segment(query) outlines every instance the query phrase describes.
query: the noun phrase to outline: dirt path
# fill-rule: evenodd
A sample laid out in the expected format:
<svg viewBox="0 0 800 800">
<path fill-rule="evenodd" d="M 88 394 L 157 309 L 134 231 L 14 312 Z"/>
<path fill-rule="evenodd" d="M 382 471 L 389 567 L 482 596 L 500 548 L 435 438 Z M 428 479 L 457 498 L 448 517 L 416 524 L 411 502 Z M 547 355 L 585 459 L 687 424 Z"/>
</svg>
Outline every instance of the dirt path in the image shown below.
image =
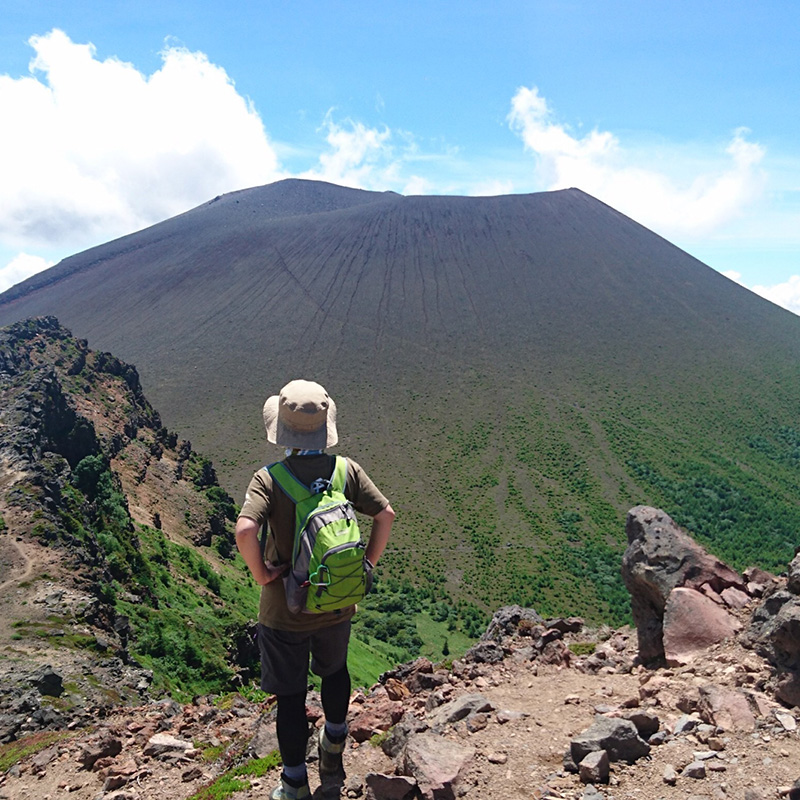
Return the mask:
<svg viewBox="0 0 800 800">
<path fill-rule="evenodd" d="M 2 570 L 0 577 L 4 578 L 0 584 L 0 593 L 12 586 L 30 578 L 33 572 L 34 564 L 22 544 L 11 534 L 1 534 L 0 539 L 0 566 Z"/>
</svg>

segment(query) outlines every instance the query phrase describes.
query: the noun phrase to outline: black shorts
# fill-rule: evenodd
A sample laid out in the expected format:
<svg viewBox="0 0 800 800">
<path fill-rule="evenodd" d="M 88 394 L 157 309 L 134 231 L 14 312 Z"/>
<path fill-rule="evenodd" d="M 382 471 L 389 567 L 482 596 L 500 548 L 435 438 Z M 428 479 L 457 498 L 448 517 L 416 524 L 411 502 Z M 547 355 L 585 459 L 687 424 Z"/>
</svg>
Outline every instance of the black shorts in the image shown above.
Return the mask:
<svg viewBox="0 0 800 800">
<path fill-rule="evenodd" d="M 302 632 L 279 630 L 258 624 L 258 640 L 261 659 L 261 690 L 278 695 L 289 695 L 305 692 L 308 685 L 309 653 L 311 657 L 311 669 L 317 676 L 324 677 L 334 674 L 346 665 L 351 623 L 347 620 L 335 625 L 309 632 Z"/>
</svg>

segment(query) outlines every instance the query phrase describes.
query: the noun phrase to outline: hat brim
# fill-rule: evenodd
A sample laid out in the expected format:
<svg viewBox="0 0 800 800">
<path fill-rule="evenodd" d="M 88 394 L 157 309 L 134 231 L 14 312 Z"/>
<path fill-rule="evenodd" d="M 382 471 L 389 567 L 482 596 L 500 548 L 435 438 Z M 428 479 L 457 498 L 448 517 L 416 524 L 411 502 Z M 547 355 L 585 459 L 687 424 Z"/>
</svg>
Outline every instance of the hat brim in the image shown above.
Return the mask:
<svg viewBox="0 0 800 800">
<path fill-rule="evenodd" d="M 336 426 L 336 407 L 334 401 L 330 400 L 326 424 L 316 430 L 308 432 L 303 432 L 287 427 L 279 418 L 279 396 L 275 395 L 268 398 L 263 407 L 263 417 L 267 438 L 270 443 L 285 447 L 300 449 L 323 449 L 334 446 L 338 441 L 338 434 Z"/>
</svg>

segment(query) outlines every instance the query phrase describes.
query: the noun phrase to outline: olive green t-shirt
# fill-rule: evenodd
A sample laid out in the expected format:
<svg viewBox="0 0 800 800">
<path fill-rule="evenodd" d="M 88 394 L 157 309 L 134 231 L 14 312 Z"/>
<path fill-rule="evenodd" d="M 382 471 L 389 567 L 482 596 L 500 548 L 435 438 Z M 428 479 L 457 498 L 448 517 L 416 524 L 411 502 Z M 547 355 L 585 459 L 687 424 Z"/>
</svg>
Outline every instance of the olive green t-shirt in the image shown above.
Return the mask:
<svg viewBox="0 0 800 800">
<path fill-rule="evenodd" d="M 266 543 L 265 558 L 275 564 L 288 563 L 292 557 L 295 518 L 294 505 L 289 497 L 275 484 L 265 467 L 255 473 L 249 485 L 239 516 L 255 520 L 262 528 L 262 536 L 268 525 L 269 533 Z M 326 627 L 351 618 L 355 612 L 355 605 L 335 612 L 293 614 L 287 609 L 283 580 L 276 580 L 262 587 L 259 612 L 259 622 L 268 627 L 280 630 L 303 631 Z M 345 494 L 358 512 L 374 517 L 388 505 L 388 501 L 357 462 L 347 458 L 347 473 Z M 323 453 L 312 455 L 291 455 L 284 462 L 299 481 L 308 486 L 318 478 L 329 479 L 333 471 L 335 456 Z"/>
</svg>

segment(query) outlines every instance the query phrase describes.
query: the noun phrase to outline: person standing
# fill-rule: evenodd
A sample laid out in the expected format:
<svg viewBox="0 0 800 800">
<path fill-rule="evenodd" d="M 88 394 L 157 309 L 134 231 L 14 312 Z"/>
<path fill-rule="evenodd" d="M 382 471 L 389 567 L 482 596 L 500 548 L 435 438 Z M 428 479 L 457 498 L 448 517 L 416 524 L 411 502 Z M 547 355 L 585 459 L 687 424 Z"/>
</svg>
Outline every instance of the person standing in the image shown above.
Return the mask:
<svg viewBox="0 0 800 800">
<path fill-rule="evenodd" d="M 321 700 L 325 717 L 318 744 L 320 778 L 323 789 L 342 786 L 345 777 L 342 760 L 347 734 L 347 718 L 351 689 L 347 658 L 351 622 L 356 606 L 320 613 L 292 613 L 287 606 L 282 577 L 290 567 L 295 531 L 295 506 L 264 467 L 255 473 L 250 483 L 235 527 L 236 544 L 256 583 L 262 586 L 259 609 L 258 639 L 261 658 L 261 689 L 277 696 L 277 734 L 283 767 L 280 784 L 271 794 L 272 800 L 301 800 L 310 796 L 305 758 L 308 740 L 306 699 L 309 658 L 311 670 L 321 678 Z M 293 380 L 265 402 L 263 416 L 268 441 L 286 448 L 283 463 L 295 478 L 314 492 L 326 487 L 333 474 L 336 458 L 324 451 L 338 442 L 335 403 L 320 384 L 305 380 Z M 357 462 L 347 458 L 345 495 L 357 511 L 373 518 L 372 526 L 364 557 L 369 571 L 377 564 L 388 542 L 396 512 Z M 269 531 L 263 551 L 258 533 Z"/>
</svg>

